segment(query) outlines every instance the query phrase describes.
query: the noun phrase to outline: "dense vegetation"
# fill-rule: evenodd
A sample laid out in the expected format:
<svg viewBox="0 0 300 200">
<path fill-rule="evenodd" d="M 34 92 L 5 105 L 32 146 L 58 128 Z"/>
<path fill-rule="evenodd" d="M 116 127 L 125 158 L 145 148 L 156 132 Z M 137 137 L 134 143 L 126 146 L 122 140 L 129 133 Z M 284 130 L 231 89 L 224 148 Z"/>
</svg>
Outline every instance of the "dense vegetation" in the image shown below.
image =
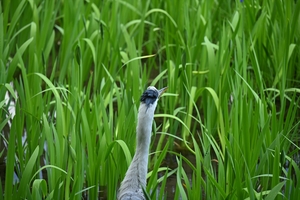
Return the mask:
<svg viewBox="0 0 300 200">
<path fill-rule="evenodd" d="M 127 0 L 13 0 L 1 0 L 0 8 L 0 161 L 5 163 L 5 174 L 1 176 L 0 199 L 115 199 L 117 189 L 126 172 L 135 150 L 135 127 L 140 94 L 151 84 L 159 88 L 168 86 L 168 91 L 160 100 L 156 111 L 149 166 L 147 193 L 151 199 L 265 199 L 297 199 L 300 192 L 300 144 L 299 140 L 300 48 L 300 1 L 284 0 L 211 0 L 147 0 L 143 1 Z"/>
</svg>

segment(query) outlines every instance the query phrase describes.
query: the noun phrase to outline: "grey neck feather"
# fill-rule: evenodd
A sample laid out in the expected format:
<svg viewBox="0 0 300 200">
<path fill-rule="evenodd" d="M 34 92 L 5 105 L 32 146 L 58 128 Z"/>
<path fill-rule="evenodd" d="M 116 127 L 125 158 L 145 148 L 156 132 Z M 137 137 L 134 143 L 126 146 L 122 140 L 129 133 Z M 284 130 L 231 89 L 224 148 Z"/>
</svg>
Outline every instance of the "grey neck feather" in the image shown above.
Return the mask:
<svg viewBox="0 0 300 200">
<path fill-rule="evenodd" d="M 154 113 L 157 103 L 157 99 L 152 105 L 148 106 L 145 104 L 141 103 L 139 110 L 138 119 L 138 123 L 136 131 L 137 131 L 136 152 L 130 165 L 127 171 L 124 179 L 121 184 L 118 194 L 118 200 L 132 199 L 141 200 L 145 199 L 143 194 L 142 187 L 146 188 L 146 180 L 148 161 L 149 148 L 151 135 Z"/>
</svg>

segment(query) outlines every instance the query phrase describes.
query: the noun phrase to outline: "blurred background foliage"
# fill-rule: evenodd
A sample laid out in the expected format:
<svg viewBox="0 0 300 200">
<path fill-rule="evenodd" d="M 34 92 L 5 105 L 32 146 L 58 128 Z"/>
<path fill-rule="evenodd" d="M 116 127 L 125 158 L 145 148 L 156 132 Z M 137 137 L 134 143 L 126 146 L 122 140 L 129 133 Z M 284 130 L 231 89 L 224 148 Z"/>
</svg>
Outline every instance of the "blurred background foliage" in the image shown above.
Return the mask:
<svg viewBox="0 0 300 200">
<path fill-rule="evenodd" d="M 296 199 L 300 189 L 299 112 L 300 74 L 299 70 L 300 2 L 279 0 L 210 1 L 200 0 L 148 0 L 142 1 L 126 0 L 63 0 L 59 1 L 29 0 L 2 0 L 0 6 L 0 138 L 1 176 L 0 199 L 115 199 L 117 189 L 134 154 L 136 118 L 140 95 L 150 84 L 159 88 L 168 86 L 168 91 L 161 99 L 156 113 L 152 140 L 147 191 L 152 199 L 242 199 Z"/>
</svg>

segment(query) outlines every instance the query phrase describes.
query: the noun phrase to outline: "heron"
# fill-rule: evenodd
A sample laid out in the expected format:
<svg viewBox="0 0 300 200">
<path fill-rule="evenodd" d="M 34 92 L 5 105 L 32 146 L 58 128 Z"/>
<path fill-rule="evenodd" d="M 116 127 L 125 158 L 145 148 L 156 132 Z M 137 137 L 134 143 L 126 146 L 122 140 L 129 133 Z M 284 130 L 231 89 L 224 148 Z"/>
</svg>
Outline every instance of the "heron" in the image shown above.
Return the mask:
<svg viewBox="0 0 300 200">
<path fill-rule="evenodd" d="M 158 101 L 159 97 L 167 90 L 167 86 L 159 90 L 152 86 L 149 86 L 145 92 L 141 95 L 137 121 L 136 134 L 136 149 L 135 154 L 123 180 L 120 186 L 117 197 L 118 200 L 146 200 L 142 189 L 146 187 L 146 180 L 148 161 L 149 148 L 152 129 L 152 125 L 155 111 Z"/>
</svg>

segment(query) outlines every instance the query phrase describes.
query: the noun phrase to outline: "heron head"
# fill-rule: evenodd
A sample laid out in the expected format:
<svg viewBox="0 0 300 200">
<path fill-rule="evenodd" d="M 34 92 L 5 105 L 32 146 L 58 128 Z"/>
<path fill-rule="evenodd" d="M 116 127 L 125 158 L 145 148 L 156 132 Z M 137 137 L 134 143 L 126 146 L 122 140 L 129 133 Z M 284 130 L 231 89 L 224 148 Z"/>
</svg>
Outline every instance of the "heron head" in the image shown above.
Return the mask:
<svg viewBox="0 0 300 200">
<path fill-rule="evenodd" d="M 158 99 L 167 89 L 167 87 L 165 87 L 159 90 L 157 89 L 153 86 L 149 86 L 147 89 L 142 95 L 140 99 L 141 102 L 147 105 L 147 107 L 148 107 L 153 104 L 154 104 L 154 102 L 158 100 Z"/>
</svg>

